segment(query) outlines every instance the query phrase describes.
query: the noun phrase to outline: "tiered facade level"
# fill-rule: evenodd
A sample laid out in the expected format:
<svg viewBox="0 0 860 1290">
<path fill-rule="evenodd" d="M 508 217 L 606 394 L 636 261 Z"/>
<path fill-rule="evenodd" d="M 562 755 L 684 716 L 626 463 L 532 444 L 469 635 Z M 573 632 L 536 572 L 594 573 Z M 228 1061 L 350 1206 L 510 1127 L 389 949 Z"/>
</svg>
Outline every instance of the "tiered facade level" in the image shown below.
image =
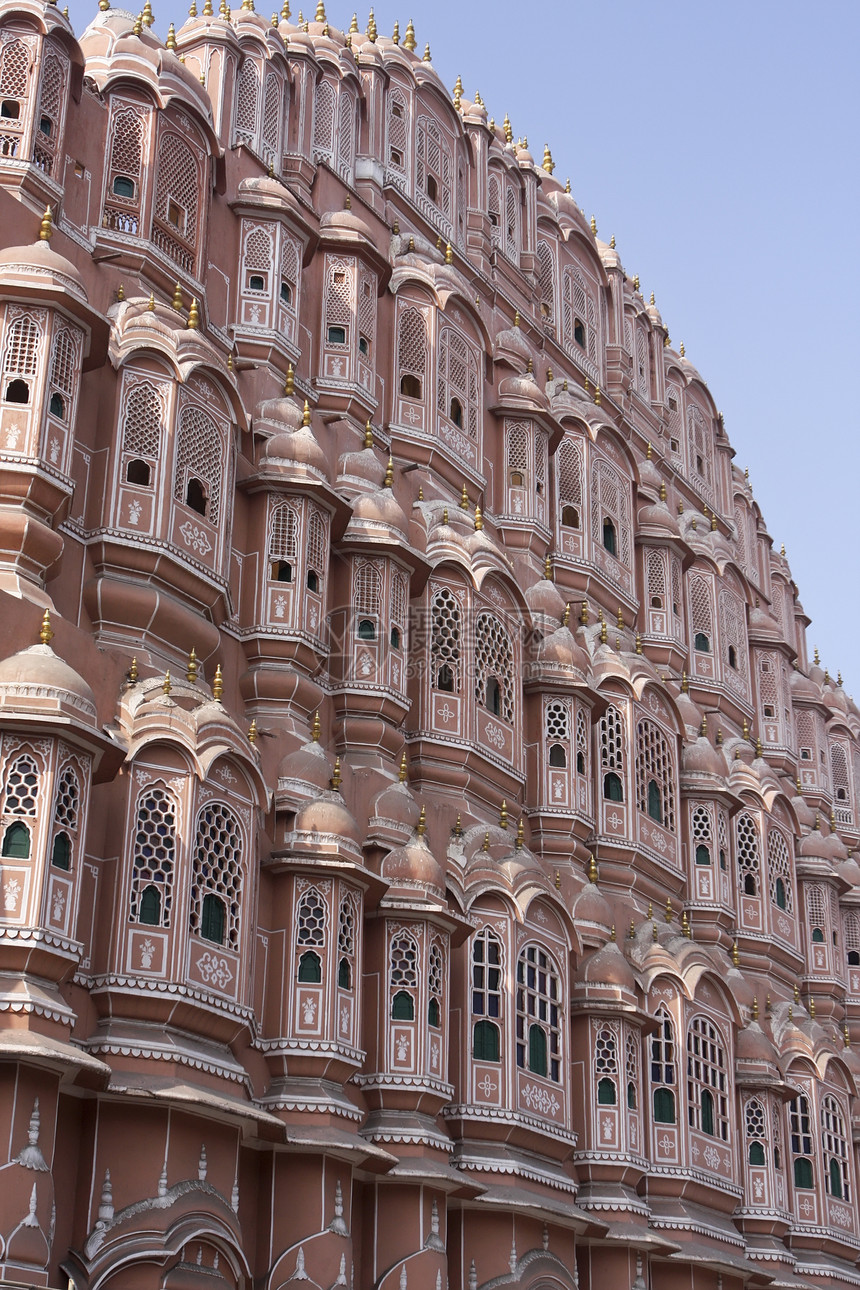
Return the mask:
<svg viewBox="0 0 860 1290">
<path fill-rule="evenodd" d="M 655 1290 L 857 1286 L 860 973 L 860 713 L 840 684 L 806 657 L 805 617 L 784 555 L 775 551 L 706 385 L 564 186 L 458 87 L 452 100 L 408 27 L 401 41 L 295 18 L 206 6 L 161 42 L 150 22 L 106 7 L 78 40 L 58 7 L 22 0 L 0 9 L 0 797 L 0 1264 L 5 1282 L 86 1290 L 280 1290 L 289 1284 L 369 1290 Z"/>
</svg>

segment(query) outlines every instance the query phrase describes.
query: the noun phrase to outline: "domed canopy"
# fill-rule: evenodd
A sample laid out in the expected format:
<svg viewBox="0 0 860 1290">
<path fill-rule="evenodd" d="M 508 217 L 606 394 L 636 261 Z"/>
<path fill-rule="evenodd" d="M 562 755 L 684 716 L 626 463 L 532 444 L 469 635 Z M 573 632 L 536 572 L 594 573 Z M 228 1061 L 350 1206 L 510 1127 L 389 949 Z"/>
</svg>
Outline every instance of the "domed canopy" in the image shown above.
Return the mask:
<svg viewBox="0 0 860 1290">
<path fill-rule="evenodd" d="M 581 986 L 612 987 L 632 993 L 636 992 L 636 979 L 632 968 L 617 943 L 610 941 L 600 950 L 586 957 L 580 964 L 575 974 L 574 983 Z"/>
<path fill-rule="evenodd" d="M 38 644 L 0 661 L 0 712 L 14 711 L 45 715 L 55 715 L 59 712 L 93 728 L 97 725 L 97 710 L 94 694 L 87 682 L 70 666 L 56 655 L 48 644 Z"/>
<path fill-rule="evenodd" d="M 88 299 L 81 274 L 71 262 L 53 250 L 46 238 L 29 245 L 8 247 L 0 252 L 0 282 L 13 283 L 18 287 L 32 279 L 35 285 L 44 291 L 46 287 L 55 287 L 63 291 L 69 292 L 81 302 L 86 303 Z"/>
<path fill-rule="evenodd" d="M 295 826 L 295 835 L 326 835 L 343 838 L 355 846 L 359 846 L 359 832 L 357 823 L 338 792 L 325 790 L 320 796 L 303 807 L 296 815 Z"/>
<path fill-rule="evenodd" d="M 444 870 L 433 855 L 423 836 L 417 836 L 405 846 L 392 850 L 382 862 L 381 876 L 389 882 L 391 886 L 409 889 L 424 889 L 425 893 L 440 899 L 444 898 L 445 880 Z"/>
</svg>

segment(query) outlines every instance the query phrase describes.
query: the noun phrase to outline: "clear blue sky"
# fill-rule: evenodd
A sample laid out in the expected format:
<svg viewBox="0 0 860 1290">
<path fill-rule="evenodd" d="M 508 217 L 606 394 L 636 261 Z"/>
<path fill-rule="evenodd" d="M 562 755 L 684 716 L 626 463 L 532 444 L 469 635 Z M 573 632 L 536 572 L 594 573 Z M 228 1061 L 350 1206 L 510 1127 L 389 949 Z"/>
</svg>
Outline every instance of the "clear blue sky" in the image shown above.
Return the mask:
<svg viewBox="0 0 860 1290">
<path fill-rule="evenodd" d="M 602 238 L 614 234 L 627 272 L 639 274 L 646 297 L 652 289 L 671 334 L 710 385 L 742 468 L 746 467 L 776 546 L 784 542 L 805 609 L 813 620 L 808 637 L 834 675 L 841 668 L 847 690 L 860 700 L 860 597 L 857 592 L 860 551 L 860 417 L 855 383 L 860 349 L 860 180 L 858 174 L 860 3 L 801 4 L 796 0 L 729 0 L 706 5 L 700 0 L 598 0 L 575 4 L 546 0 L 540 5 L 434 0 L 434 4 L 381 0 L 374 13 L 382 34 L 413 17 L 420 52 L 429 40 L 434 64 L 450 90 L 459 73 L 469 98 L 479 89 L 491 116 L 511 118 L 515 137 L 526 135 L 537 161 L 548 141 L 558 168 L 587 214 L 595 213 Z M 170 19 L 180 25 L 188 8 L 153 1 L 157 32 L 164 37 Z M 97 6 L 70 0 L 71 17 L 79 34 Z M 353 6 L 327 1 L 331 25 L 348 27 Z M 312 17 L 316 0 L 306 0 L 304 17 Z"/>
</svg>

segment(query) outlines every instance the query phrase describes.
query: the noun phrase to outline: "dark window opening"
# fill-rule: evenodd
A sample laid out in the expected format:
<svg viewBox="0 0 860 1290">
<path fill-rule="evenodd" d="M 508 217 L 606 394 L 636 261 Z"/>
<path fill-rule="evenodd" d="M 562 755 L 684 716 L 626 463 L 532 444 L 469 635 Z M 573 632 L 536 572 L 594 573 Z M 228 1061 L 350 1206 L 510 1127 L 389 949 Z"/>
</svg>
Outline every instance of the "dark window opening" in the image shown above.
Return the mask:
<svg viewBox="0 0 860 1290">
<path fill-rule="evenodd" d="M 812 934 L 811 938 L 813 943 L 823 943 L 825 938 L 821 928 L 816 927 L 812 929 Z"/>
<path fill-rule="evenodd" d="M 701 1090 L 701 1129 L 703 1133 L 714 1136 L 715 1132 L 715 1111 L 713 1094 L 706 1088 Z"/>
<path fill-rule="evenodd" d="M 706 634 L 700 632 L 695 634 L 694 641 L 694 649 L 699 652 L 710 653 L 710 640 Z"/>
<path fill-rule="evenodd" d="M 637 1105 L 637 1091 L 635 1083 L 629 1080 L 627 1088 L 627 1103 L 628 1109 L 636 1109 Z"/>
<path fill-rule="evenodd" d="M 412 995 L 406 991 L 400 990 L 393 996 L 391 1008 L 391 1017 L 395 1020 L 414 1020 L 414 1001 Z"/>
<path fill-rule="evenodd" d="M 418 400 L 422 399 L 422 387 L 420 379 L 416 376 L 412 374 L 405 374 L 401 377 L 400 386 L 400 391 L 401 395 Z"/>
<path fill-rule="evenodd" d="M 436 203 L 438 198 L 438 185 L 434 176 L 428 174 L 426 178 L 426 188 L 427 194 L 431 201 Z"/>
<path fill-rule="evenodd" d="M 852 950 L 847 952 L 847 961 L 849 966 L 860 966 L 860 951 Z"/>
<path fill-rule="evenodd" d="M 671 452 L 675 454 L 679 453 L 680 448 L 679 441 L 674 438 L 670 438 L 670 448 Z M 673 401 L 670 399 L 670 408 L 672 405 Z"/>
<path fill-rule="evenodd" d="M 529 1028 L 529 1070 L 536 1075 L 547 1077 L 547 1036 L 541 1027 L 533 1023 Z"/>
<path fill-rule="evenodd" d="M 609 772 L 604 776 L 603 787 L 603 796 L 605 800 L 620 802 L 624 801 L 622 782 L 618 774 L 614 772 Z"/>
<path fill-rule="evenodd" d="M 359 350 L 362 355 L 366 357 L 370 354 L 370 342 L 365 336 L 359 336 Z"/>
<path fill-rule="evenodd" d="M 0 105 L 0 117 L 12 120 L 18 120 L 20 116 L 20 105 L 17 101 L 6 99 Z"/>
<path fill-rule="evenodd" d="M 49 411 L 51 415 L 65 419 L 65 404 L 62 395 L 55 391 L 51 396 L 49 403 Z"/>
<path fill-rule="evenodd" d="M 487 1019 L 476 1022 L 473 1031 L 473 1057 L 477 1060 L 497 1062 L 500 1060 L 500 1035 L 499 1028 Z"/>
<path fill-rule="evenodd" d="M 69 871 L 71 867 L 71 844 L 68 835 L 61 831 L 56 836 L 53 843 L 51 859 L 52 866 L 62 870 Z"/>
<path fill-rule="evenodd" d="M 447 664 L 443 664 L 439 669 L 436 680 L 436 688 L 441 691 L 446 692 L 454 692 L 454 679 L 453 674 L 450 668 Z"/>
<path fill-rule="evenodd" d="M 372 641 L 376 641 L 376 625 L 371 619 L 361 619 L 358 625 L 358 638 L 362 640 Z"/>
<path fill-rule="evenodd" d="M 39 126 L 39 132 L 49 138 L 51 137 L 53 130 L 53 121 L 49 116 L 44 114 L 40 117 Z"/>
<path fill-rule="evenodd" d="M 662 609 L 663 605 L 662 598 L 656 595 L 651 597 L 651 603 L 650 601 L 651 608 L 656 609 Z"/>
<path fill-rule="evenodd" d="M 265 289 L 265 280 L 263 276 L 258 274 L 252 274 L 249 279 L 248 286 L 251 291 L 263 292 Z"/>
<path fill-rule="evenodd" d="M 463 410 L 461 402 L 455 397 L 451 399 L 449 411 L 450 419 L 461 429 L 463 425 Z"/>
<path fill-rule="evenodd" d="M 750 1142 L 748 1157 L 750 1165 L 761 1166 L 765 1165 L 765 1153 L 763 1144 L 759 1141 Z"/>
<path fill-rule="evenodd" d="M 292 288 L 288 282 L 282 280 L 280 286 L 280 298 L 282 302 L 288 305 L 292 303 Z"/>
<path fill-rule="evenodd" d="M 744 895 L 755 896 L 757 895 L 757 885 L 754 875 L 747 873 L 744 877 Z"/>
<path fill-rule="evenodd" d="M 648 781 L 647 797 L 648 801 L 648 816 L 662 825 L 663 821 L 662 814 L 662 795 L 660 787 L 654 779 Z"/>
<path fill-rule="evenodd" d="M 30 833 L 26 826 L 16 822 L 7 829 L 4 835 L 1 853 L 3 857 L 24 859 L 30 856 Z"/>
<path fill-rule="evenodd" d="M 599 1105 L 616 1105 L 616 1087 L 614 1081 L 607 1077 L 602 1077 L 598 1083 L 597 1090 L 597 1100 Z"/>
<path fill-rule="evenodd" d="M 439 1003 L 437 999 L 431 998 L 428 1005 L 428 1022 L 431 1026 L 439 1028 L 441 1019 L 441 1012 Z"/>
<path fill-rule="evenodd" d="M 729 645 L 728 650 L 728 660 L 729 664 L 733 669 L 737 669 L 737 656 L 735 647 L 733 645 Z"/>
<path fill-rule="evenodd" d="M 327 333 L 328 343 L 334 345 L 342 345 L 346 344 L 346 329 L 341 326 L 330 326 Z"/>
<path fill-rule="evenodd" d="M 842 1174 L 839 1162 L 837 1158 L 831 1157 L 829 1164 L 829 1171 L 830 1193 L 834 1198 L 843 1199 L 843 1189 Z"/>
<path fill-rule="evenodd" d="M 182 207 L 176 201 L 170 198 L 167 204 L 167 219 L 179 232 L 184 232 L 185 224 L 185 213 Z"/>
<path fill-rule="evenodd" d="M 129 177 L 119 175 L 114 178 L 112 187 L 114 195 L 127 199 L 134 199 L 136 190 L 134 181 Z"/>
<path fill-rule="evenodd" d="M 29 404 L 30 400 L 30 392 L 29 385 L 23 379 L 15 379 L 8 384 L 5 396 L 7 402 L 19 404 Z"/>
<path fill-rule="evenodd" d="M 696 454 L 696 468 L 697 472 L 700 476 L 704 476 L 704 464 L 702 456 L 700 454 Z"/>
<path fill-rule="evenodd" d="M 390 642 L 391 648 L 398 650 L 401 648 L 401 636 L 400 629 L 393 625 L 390 632 Z"/>
<path fill-rule="evenodd" d="M 603 522 L 603 544 L 605 549 L 613 556 L 617 556 L 617 545 L 616 530 L 612 520 L 607 517 Z"/>
<path fill-rule="evenodd" d="M 847 791 L 843 788 L 838 788 L 836 794 L 837 800 L 843 801 L 847 800 Z"/>
<path fill-rule="evenodd" d="M 203 898 L 201 914 L 200 933 L 202 938 L 218 944 L 225 944 L 226 920 L 225 907 L 221 900 L 211 893 L 207 893 Z"/>
<path fill-rule="evenodd" d="M 271 563 L 271 570 L 270 574 L 271 580 L 286 583 L 291 583 L 293 579 L 293 570 L 290 562 L 282 560 L 276 560 Z"/>
<path fill-rule="evenodd" d="M 585 774 L 585 758 L 583 752 L 579 751 L 576 758 L 576 765 L 577 773 L 581 774 Z"/>
<path fill-rule="evenodd" d="M 574 342 L 584 350 L 586 346 L 585 326 L 580 319 L 576 318 L 574 322 Z"/>
<path fill-rule="evenodd" d="M 318 594 L 319 588 L 319 578 L 317 573 L 313 570 L 308 570 L 306 580 L 307 589 Z"/>
<path fill-rule="evenodd" d="M 763 712 L 765 717 L 773 718 L 776 714 L 772 705 L 764 705 Z"/>
<path fill-rule="evenodd" d="M 393 165 L 399 167 L 403 166 L 403 155 L 401 151 L 391 146 L 390 151 L 390 160 Z"/>
<path fill-rule="evenodd" d="M 155 926 L 161 925 L 161 896 L 157 888 L 153 885 L 149 885 L 144 890 L 141 896 L 139 907 L 138 920 L 141 924 Z"/>
<path fill-rule="evenodd" d="M 775 884 L 775 902 L 778 908 L 782 910 L 786 910 L 786 890 L 784 881 L 781 877 L 777 877 Z"/>
<path fill-rule="evenodd" d="M 351 983 L 351 967 L 348 959 L 344 957 L 339 961 L 337 983 L 339 988 L 349 990 L 352 988 Z"/>
<path fill-rule="evenodd" d="M 561 521 L 563 526 L 578 529 L 580 526 L 580 517 L 577 508 L 573 506 L 565 506 L 562 511 L 562 517 Z"/>
<path fill-rule="evenodd" d="M 517 471 L 511 471 L 509 474 L 509 486 L 514 487 L 520 487 L 524 485 L 524 477 L 522 472 Z"/>
<path fill-rule="evenodd" d="M 195 477 L 191 477 L 188 481 L 185 500 L 187 505 L 196 512 L 205 517 L 207 505 L 207 500 L 205 491 L 202 482 Z"/>
<path fill-rule="evenodd" d="M 502 709 L 502 699 L 501 688 L 497 679 L 491 676 L 487 681 L 485 693 L 485 705 L 488 711 L 497 716 L 501 715 Z"/>
<path fill-rule="evenodd" d="M 811 1189 L 814 1187 L 812 1163 L 809 1159 L 801 1157 L 794 1160 L 794 1182 L 796 1187 L 802 1189 Z"/>
<path fill-rule="evenodd" d="M 149 464 L 140 459 L 134 459 L 128 463 L 126 470 L 126 481 L 132 484 L 145 486 L 149 486 L 151 479 L 151 468 Z"/>
<path fill-rule="evenodd" d="M 705 844 L 700 844 L 696 846 L 695 857 L 695 861 L 697 865 L 709 866 L 711 863 L 711 854 L 709 849 Z"/>
<path fill-rule="evenodd" d="M 557 743 L 550 746 L 549 759 L 549 764 L 551 767 L 564 768 L 567 766 L 567 754 L 563 745 Z"/>
<path fill-rule="evenodd" d="M 301 983 L 321 983 L 322 976 L 320 956 L 313 951 L 305 951 L 300 957 L 298 967 L 297 980 Z"/>
<path fill-rule="evenodd" d="M 663 1088 L 657 1088 L 654 1092 L 653 1101 L 654 1119 L 655 1123 L 675 1124 L 676 1120 L 675 1094 L 669 1089 Z"/>
</svg>

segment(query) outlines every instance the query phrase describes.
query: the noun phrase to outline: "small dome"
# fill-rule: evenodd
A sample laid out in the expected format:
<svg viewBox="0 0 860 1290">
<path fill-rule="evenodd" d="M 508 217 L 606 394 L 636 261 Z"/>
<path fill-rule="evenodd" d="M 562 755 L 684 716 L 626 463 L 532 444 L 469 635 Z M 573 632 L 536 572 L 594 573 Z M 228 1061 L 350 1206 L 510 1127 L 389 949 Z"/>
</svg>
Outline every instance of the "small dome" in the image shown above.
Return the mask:
<svg viewBox="0 0 860 1290">
<path fill-rule="evenodd" d="M 638 513 L 639 528 L 642 536 L 650 536 L 676 539 L 680 537 L 680 532 L 676 518 L 671 513 L 665 503 L 661 501 L 641 507 Z"/>
<path fill-rule="evenodd" d="M 261 464 L 277 466 L 295 466 L 306 467 L 328 479 L 327 461 L 324 453 L 309 427 L 300 425 L 297 430 L 277 433 L 267 441 L 262 455 Z"/>
<path fill-rule="evenodd" d="M 596 883 L 587 882 L 574 902 L 572 912 L 575 923 L 587 923 L 603 928 L 608 932 L 612 925 L 613 919 L 611 908 Z"/>
<path fill-rule="evenodd" d="M 397 825 L 412 829 L 417 825 L 420 813 L 419 808 L 411 791 L 406 783 L 395 781 L 384 788 L 375 798 L 371 812 L 371 817 L 391 822 Z"/>
<path fill-rule="evenodd" d="M 353 503 L 353 514 L 347 529 L 348 534 L 357 527 L 368 525 L 376 528 L 383 526 L 405 538 L 408 528 L 408 521 L 391 488 L 382 487 L 373 492 L 359 495 Z"/>
<path fill-rule="evenodd" d="M 639 491 L 653 493 L 655 498 L 659 497 L 661 487 L 665 481 L 653 459 L 647 456 L 639 465 Z"/>
<path fill-rule="evenodd" d="M 576 984 L 599 986 L 612 986 L 632 993 L 636 992 L 636 980 L 632 967 L 617 944 L 610 940 L 602 949 L 586 957 L 580 964 L 575 974 L 574 980 Z"/>
<path fill-rule="evenodd" d="M 0 661 L 0 710 L 30 712 L 55 711 L 58 705 L 61 709 L 69 709 L 78 720 L 84 719 L 88 725 L 95 727 L 97 714 L 95 698 L 92 690 L 79 673 L 56 655 L 49 645 L 39 643 Z"/>
<path fill-rule="evenodd" d="M 360 450 L 343 453 L 340 457 L 338 463 L 338 480 L 354 480 L 369 484 L 377 489 L 384 476 L 385 466 L 380 461 L 373 447 L 365 447 Z"/>
<path fill-rule="evenodd" d="M 749 638 L 763 638 L 769 641 L 778 641 L 782 639 L 783 634 L 782 630 L 768 612 L 758 604 L 749 610 Z"/>
<path fill-rule="evenodd" d="M 536 581 L 525 593 L 525 599 L 533 615 L 547 617 L 559 624 L 565 612 L 566 603 L 554 582 L 547 576 Z"/>
<path fill-rule="evenodd" d="M 278 773 L 279 780 L 298 781 L 320 791 L 327 790 L 331 778 L 332 766 L 321 744 L 312 740 L 282 758 Z"/>
<path fill-rule="evenodd" d="M 727 765 L 721 750 L 712 745 L 707 737 L 701 735 L 692 743 L 685 744 L 682 753 L 682 772 L 686 775 L 708 775 L 723 779 L 727 773 Z"/>
<path fill-rule="evenodd" d="M 767 1063 L 776 1067 L 778 1063 L 778 1056 L 774 1046 L 757 1021 L 752 1021 L 738 1033 L 736 1056 L 738 1060 L 756 1063 Z"/>
<path fill-rule="evenodd" d="M 439 898 L 444 898 L 445 880 L 444 870 L 433 855 L 424 838 L 417 836 L 406 845 L 392 850 L 382 862 L 381 874 L 393 887 L 416 888 L 424 888 Z"/>
<path fill-rule="evenodd" d="M 67 259 L 51 249 L 49 240 L 37 240 L 33 245 L 8 247 L 0 252 L 0 281 L 20 283 L 27 278 L 35 278 L 42 289 L 55 284 L 84 302 L 88 299 L 82 277 L 77 268 Z"/>
<path fill-rule="evenodd" d="M 789 680 L 793 702 L 801 699 L 811 703 L 819 703 L 821 698 L 819 687 L 808 677 L 798 670 L 793 670 Z"/>
<path fill-rule="evenodd" d="M 368 224 L 358 215 L 350 209 L 342 209 L 335 211 L 328 211 L 323 214 L 320 221 L 320 232 L 324 237 L 327 232 L 338 232 L 348 234 L 351 240 L 357 235 L 373 245 L 374 241 L 372 232 Z"/>
<path fill-rule="evenodd" d="M 528 409 L 542 411 L 548 409 L 549 404 L 545 393 L 537 384 L 533 373 L 528 373 L 521 375 L 512 375 L 501 380 L 498 388 L 499 402 L 523 407 Z"/>
<path fill-rule="evenodd" d="M 520 367 L 525 368 L 533 357 L 533 352 L 524 332 L 518 325 L 499 330 L 494 337 L 493 356 L 495 362 L 504 362 L 516 369 Z"/>
<path fill-rule="evenodd" d="M 342 837 L 357 845 L 359 844 L 359 832 L 357 823 L 338 792 L 329 790 L 323 792 L 320 796 L 300 809 L 296 816 L 295 825 L 295 834 L 324 834 Z"/>
<path fill-rule="evenodd" d="M 540 642 L 537 653 L 538 665 L 557 668 L 574 669 L 584 677 L 589 670 L 589 660 L 587 655 L 578 643 L 568 627 L 560 626 Z"/>
</svg>

